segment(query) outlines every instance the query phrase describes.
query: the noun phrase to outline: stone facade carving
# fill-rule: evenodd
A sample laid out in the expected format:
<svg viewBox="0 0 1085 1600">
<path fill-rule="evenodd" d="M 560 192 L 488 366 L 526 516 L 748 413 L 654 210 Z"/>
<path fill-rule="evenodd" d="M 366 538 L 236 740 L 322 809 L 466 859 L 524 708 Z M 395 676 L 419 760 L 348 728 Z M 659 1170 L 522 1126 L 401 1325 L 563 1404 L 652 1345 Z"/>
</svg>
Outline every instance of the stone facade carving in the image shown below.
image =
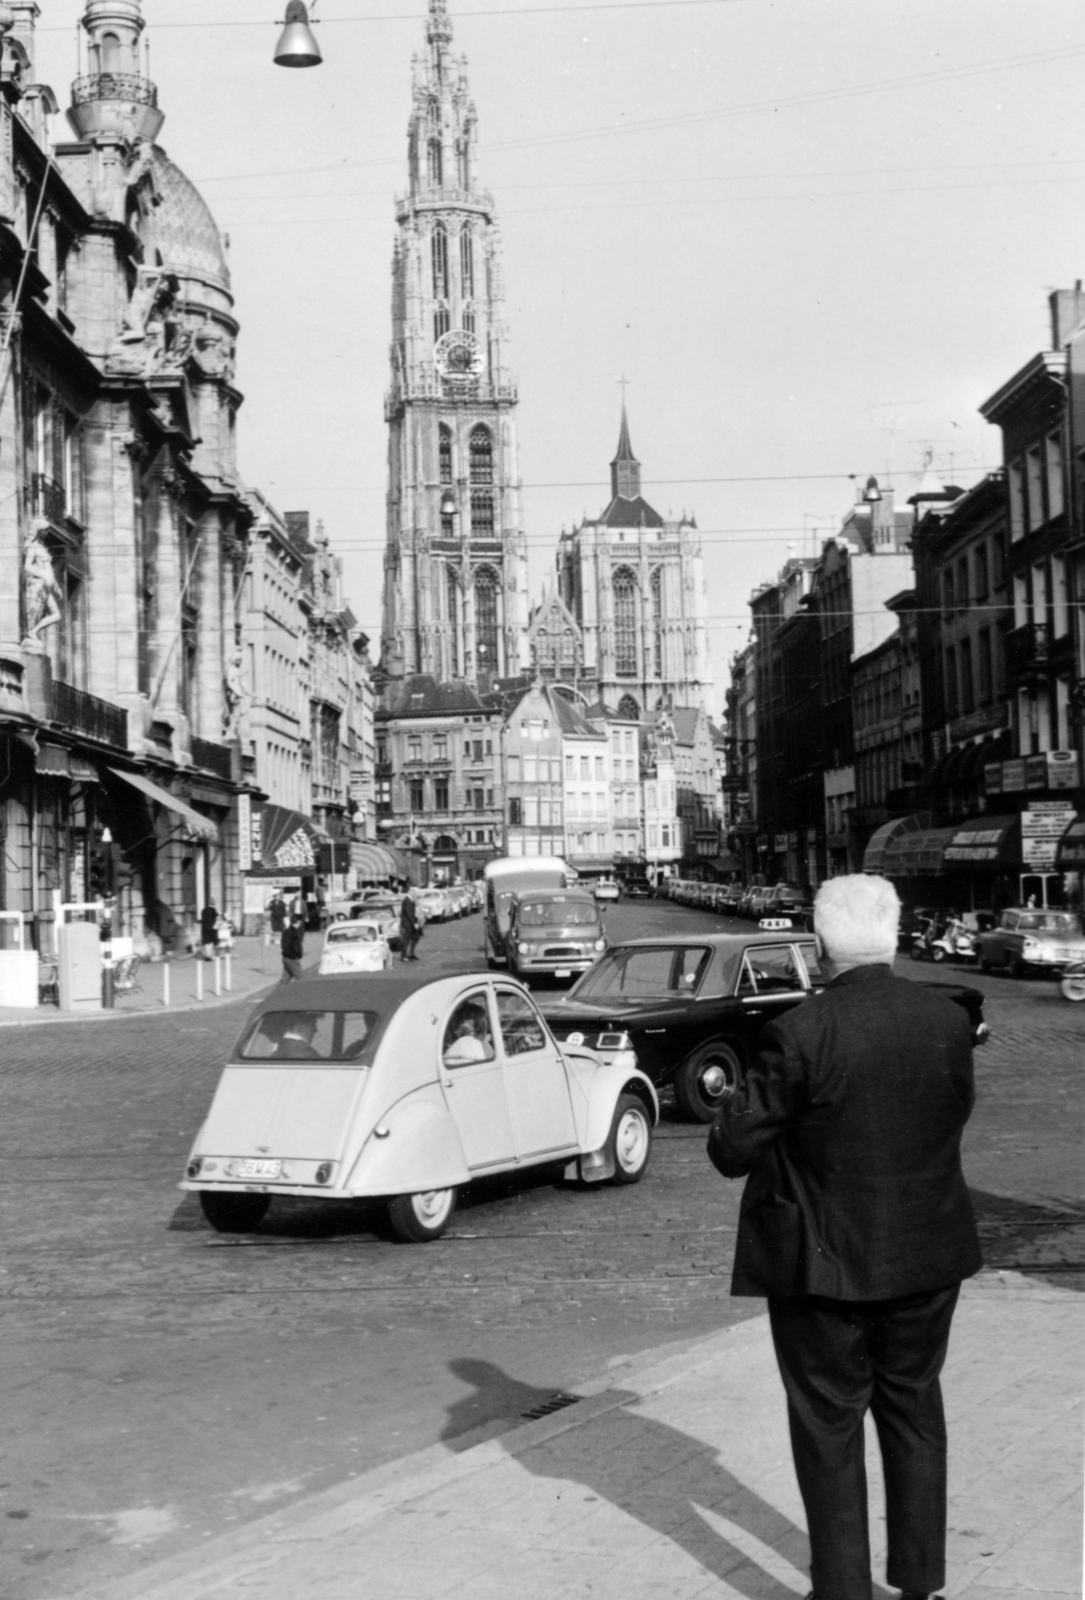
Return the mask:
<svg viewBox="0 0 1085 1600">
<path fill-rule="evenodd" d="M 61 620 L 63 595 L 56 574 L 51 553 L 43 536 L 39 533 L 29 538 L 24 552 L 23 567 L 23 598 L 25 625 L 23 649 L 41 652 L 45 648 L 42 634 Z"/>
</svg>

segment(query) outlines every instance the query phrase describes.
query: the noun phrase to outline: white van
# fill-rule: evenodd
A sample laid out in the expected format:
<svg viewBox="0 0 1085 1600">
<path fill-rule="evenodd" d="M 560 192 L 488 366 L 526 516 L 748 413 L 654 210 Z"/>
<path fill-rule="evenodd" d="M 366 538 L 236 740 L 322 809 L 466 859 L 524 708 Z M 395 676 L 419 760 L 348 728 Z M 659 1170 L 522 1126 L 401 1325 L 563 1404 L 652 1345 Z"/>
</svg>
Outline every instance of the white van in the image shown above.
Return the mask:
<svg viewBox="0 0 1085 1600">
<path fill-rule="evenodd" d="M 491 967 L 506 964 L 506 939 L 509 929 L 512 904 L 518 894 L 528 891 L 564 888 L 572 879 L 569 869 L 560 857 L 507 857 L 488 863 L 485 868 L 484 947 L 488 963 Z"/>
</svg>

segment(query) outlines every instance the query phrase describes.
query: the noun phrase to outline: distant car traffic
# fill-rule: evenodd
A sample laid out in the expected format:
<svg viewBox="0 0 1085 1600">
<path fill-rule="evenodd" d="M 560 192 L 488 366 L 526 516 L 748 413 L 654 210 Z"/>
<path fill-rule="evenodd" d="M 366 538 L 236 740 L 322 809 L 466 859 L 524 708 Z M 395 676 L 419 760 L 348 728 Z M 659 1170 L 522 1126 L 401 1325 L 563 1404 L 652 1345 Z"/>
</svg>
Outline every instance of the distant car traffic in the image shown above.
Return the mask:
<svg viewBox="0 0 1085 1600">
<path fill-rule="evenodd" d="M 997 927 L 976 937 L 975 942 L 981 969 L 986 972 L 1000 969 L 1010 976 L 1023 976 L 1030 969 L 1061 975 L 1064 968 L 1085 961 L 1085 934 L 1080 917 L 1072 912 L 1023 907 L 1004 910 Z"/>
<path fill-rule="evenodd" d="M 543 1003 L 544 1016 L 558 1040 L 606 1051 L 610 1039 L 629 1040 L 640 1067 L 658 1088 L 672 1086 L 679 1107 L 690 1119 L 708 1123 L 732 1093 L 754 1052 L 762 1027 L 806 998 L 823 983 L 812 935 L 784 930 L 768 932 L 691 934 L 639 940 L 613 946 L 567 995 Z M 969 1011 L 976 1043 L 986 1036 L 981 994 L 973 989 L 944 984 L 944 990 Z"/>
<path fill-rule="evenodd" d="M 377 972 L 386 970 L 392 963 L 391 949 L 380 924 L 375 920 L 367 919 L 333 923 L 327 929 L 317 971 L 322 975 L 337 973 Z"/>
<path fill-rule="evenodd" d="M 223 1233 L 258 1229 L 275 1196 L 382 1201 L 395 1235 L 408 1243 L 436 1239 L 448 1228 L 461 1187 L 482 1177 L 551 1162 L 563 1162 L 567 1178 L 635 1184 L 647 1168 L 659 1108 L 655 1091 L 626 1046 L 601 1055 L 587 1047 L 557 1044 L 523 986 L 504 976 L 470 974 L 432 979 L 317 977 L 275 989 L 250 1015 L 186 1164 L 182 1189 L 196 1193 L 208 1222 Z"/>
<path fill-rule="evenodd" d="M 619 885 L 611 878 L 603 878 L 594 883 L 592 891 L 596 900 L 602 902 L 617 902 L 620 898 L 621 893 Z"/>
</svg>

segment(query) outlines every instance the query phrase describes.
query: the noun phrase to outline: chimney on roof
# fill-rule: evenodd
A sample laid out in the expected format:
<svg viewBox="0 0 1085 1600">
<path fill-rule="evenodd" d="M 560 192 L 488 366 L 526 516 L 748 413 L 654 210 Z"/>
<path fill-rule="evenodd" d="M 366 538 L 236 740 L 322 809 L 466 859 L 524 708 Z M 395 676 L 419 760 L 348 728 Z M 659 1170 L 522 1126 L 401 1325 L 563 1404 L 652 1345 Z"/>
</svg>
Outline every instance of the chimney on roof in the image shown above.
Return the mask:
<svg viewBox="0 0 1085 1600">
<path fill-rule="evenodd" d="M 1067 345 L 1085 322 L 1085 293 L 1080 278 L 1071 290 L 1057 290 L 1049 296 L 1052 350 L 1061 350 Z"/>
</svg>

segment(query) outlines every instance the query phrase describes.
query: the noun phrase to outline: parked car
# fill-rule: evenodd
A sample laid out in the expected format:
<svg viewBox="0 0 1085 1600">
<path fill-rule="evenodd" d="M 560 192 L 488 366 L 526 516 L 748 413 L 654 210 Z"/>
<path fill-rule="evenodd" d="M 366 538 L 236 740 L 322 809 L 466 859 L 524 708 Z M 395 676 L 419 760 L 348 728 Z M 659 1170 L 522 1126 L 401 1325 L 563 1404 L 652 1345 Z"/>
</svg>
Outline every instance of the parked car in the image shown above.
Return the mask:
<svg viewBox="0 0 1085 1600">
<path fill-rule="evenodd" d="M 643 939 L 613 946 L 566 996 L 543 1003 L 543 1013 L 558 1041 L 606 1050 L 608 1039 L 629 1039 L 639 1065 L 658 1089 L 672 1085 L 679 1108 L 692 1120 L 709 1123 L 735 1088 L 765 1024 L 808 997 L 823 981 L 811 934 L 781 931 L 743 934 L 713 933 Z M 986 1037 L 981 994 L 973 988 L 939 985 L 969 1011 L 976 1043 Z"/>
<path fill-rule="evenodd" d="M 1079 915 L 1068 911 L 1042 910 L 1026 907 L 1005 909 L 997 927 L 988 932 L 979 934 L 975 940 L 981 969 L 987 973 L 999 968 L 1010 976 L 1023 976 L 1030 968 L 1061 976 L 1065 967 L 1085 961 L 1085 935 Z"/>
<path fill-rule="evenodd" d="M 405 1242 L 434 1240 L 448 1228 L 461 1187 L 485 1176 L 560 1161 L 568 1178 L 635 1184 L 646 1170 L 659 1109 L 655 1091 L 625 1044 L 602 1055 L 586 1047 L 556 1044 L 524 986 L 504 976 L 468 974 L 434 979 L 315 977 L 277 988 L 251 1013 L 192 1148 L 180 1188 L 197 1194 L 206 1219 L 220 1232 L 250 1232 L 259 1227 L 276 1195 L 345 1201 L 363 1198 L 384 1202 L 393 1232 Z"/>
<path fill-rule="evenodd" d="M 593 891 L 596 901 L 611 903 L 619 901 L 621 892 L 618 883 L 611 878 L 601 878 L 594 884 Z"/>
<path fill-rule="evenodd" d="M 366 919 L 332 923 L 327 929 L 317 971 L 321 975 L 340 973 L 379 972 L 391 967 L 393 954 L 379 921 Z"/>
<path fill-rule="evenodd" d="M 506 944 L 508 968 L 524 981 L 537 974 L 549 974 L 559 978 L 569 978 L 587 971 L 608 946 L 598 907 L 592 895 L 578 887 L 569 889 L 528 891 L 515 897 Z"/>
<path fill-rule="evenodd" d="M 412 896 L 424 922 L 435 922 L 448 920 L 450 915 L 450 906 L 443 891 L 436 887 L 411 890 Z"/>
<path fill-rule="evenodd" d="M 646 899 L 652 897 L 652 886 L 647 879 L 630 879 L 625 881 L 623 888 L 627 899 Z"/>
</svg>

